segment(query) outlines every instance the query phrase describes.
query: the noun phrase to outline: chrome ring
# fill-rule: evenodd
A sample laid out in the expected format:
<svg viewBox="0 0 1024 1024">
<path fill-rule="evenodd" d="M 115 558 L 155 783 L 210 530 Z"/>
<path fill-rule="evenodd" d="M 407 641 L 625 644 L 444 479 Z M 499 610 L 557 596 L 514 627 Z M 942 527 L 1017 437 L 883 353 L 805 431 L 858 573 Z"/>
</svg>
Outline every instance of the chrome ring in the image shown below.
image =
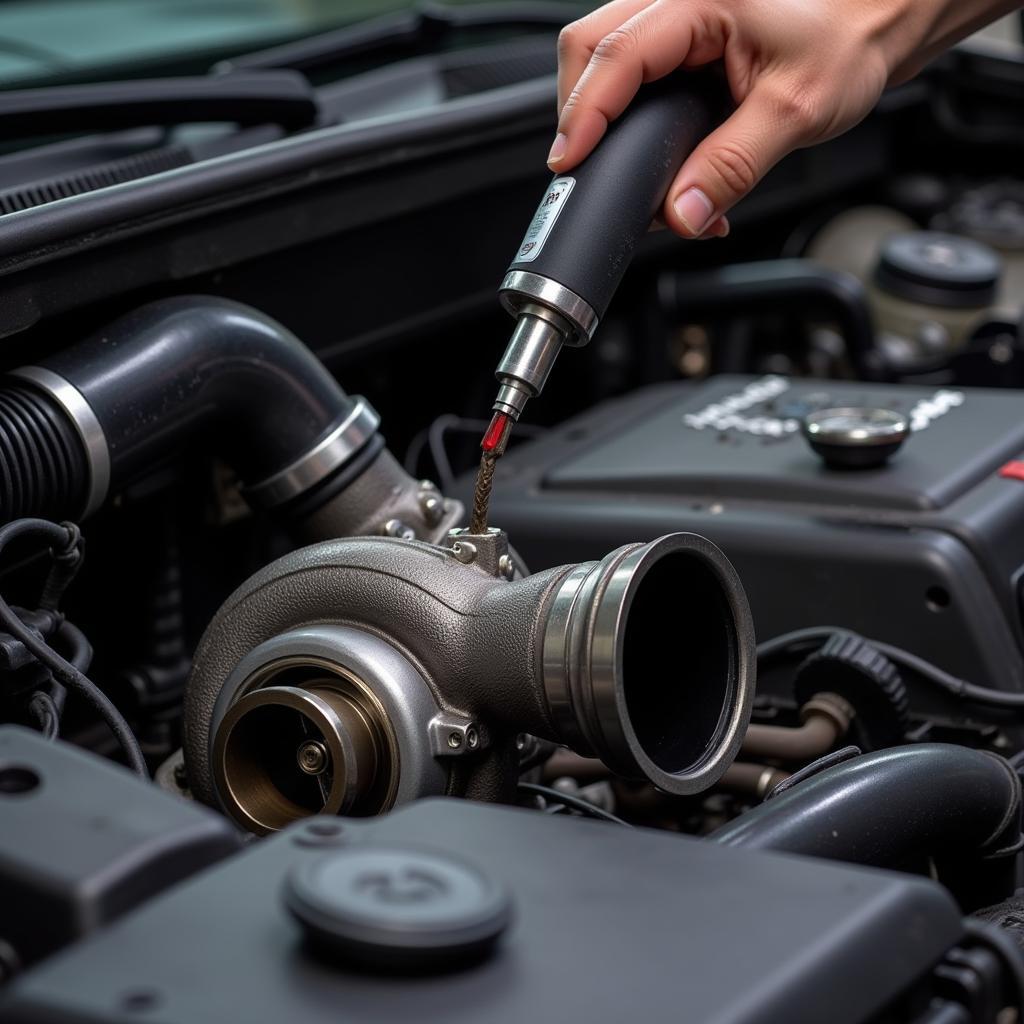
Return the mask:
<svg viewBox="0 0 1024 1024">
<path fill-rule="evenodd" d="M 303 493 L 342 466 L 374 436 L 380 423 L 380 417 L 364 398 L 356 396 L 351 410 L 342 422 L 318 444 L 294 462 L 269 478 L 242 490 L 247 500 L 263 507 L 277 506 Z"/>
<path fill-rule="evenodd" d="M 526 305 L 534 302 L 553 310 L 569 321 L 573 329 L 571 336 L 566 339 L 566 344 L 576 347 L 584 346 L 591 339 L 599 324 L 599 317 L 591 305 L 574 292 L 550 278 L 524 271 L 512 271 L 507 273 L 499 289 L 499 298 L 503 306 L 514 316 L 518 316 Z"/>
<path fill-rule="evenodd" d="M 86 518 L 101 507 L 109 490 L 111 475 L 111 463 L 108 445 L 102 426 L 88 402 L 78 389 L 63 377 L 49 369 L 37 366 L 27 366 L 11 371 L 9 375 L 28 381 L 51 396 L 69 416 L 86 451 L 90 479 L 88 495 L 80 518 Z"/>
</svg>

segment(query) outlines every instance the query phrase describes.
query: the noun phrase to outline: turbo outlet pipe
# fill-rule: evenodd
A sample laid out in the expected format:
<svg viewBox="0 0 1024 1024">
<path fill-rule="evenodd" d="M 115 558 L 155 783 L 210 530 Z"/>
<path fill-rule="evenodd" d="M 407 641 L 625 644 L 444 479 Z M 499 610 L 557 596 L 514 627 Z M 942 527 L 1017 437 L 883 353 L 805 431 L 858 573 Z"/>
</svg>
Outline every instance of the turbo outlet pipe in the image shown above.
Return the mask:
<svg viewBox="0 0 1024 1024">
<path fill-rule="evenodd" d="M 694 794 L 713 786 L 734 759 L 749 721 L 756 663 L 750 610 L 735 570 L 717 547 L 695 534 L 676 534 L 619 548 L 601 560 L 560 567 L 516 580 L 503 533 L 492 529 L 486 535 L 454 530 L 444 547 L 381 537 L 324 542 L 289 554 L 252 577 L 220 608 L 199 645 L 186 693 L 184 751 L 190 786 L 201 800 L 219 806 L 251 832 L 269 832 L 312 813 L 368 815 L 420 797 L 443 793 L 487 800 L 513 800 L 518 777 L 517 734 L 529 733 L 599 758 L 617 774 L 648 780 L 670 794 Z"/>
<path fill-rule="evenodd" d="M 997 902 L 1016 888 L 1017 856 L 1021 848 L 1021 781 L 1011 766 L 999 756 L 951 744 L 930 743 L 909 745 L 861 755 L 814 776 L 749 811 L 713 833 L 710 839 L 722 845 L 792 853 L 879 867 L 904 867 L 932 860 L 940 878 L 968 910 Z"/>
<path fill-rule="evenodd" d="M 363 397 L 349 397 L 313 353 L 279 323 L 249 307 L 217 297 L 187 296 L 159 300 L 125 315 L 89 339 L 34 364 L 14 370 L 0 388 L 0 482 L 5 496 L 0 521 L 26 516 L 81 519 L 95 512 L 110 495 L 199 438 L 237 472 L 250 505 L 286 512 L 307 538 L 385 532 L 437 540 L 461 518 L 461 504 L 445 500 L 430 483 L 412 481 L 384 446 L 377 414 Z"/>
</svg>

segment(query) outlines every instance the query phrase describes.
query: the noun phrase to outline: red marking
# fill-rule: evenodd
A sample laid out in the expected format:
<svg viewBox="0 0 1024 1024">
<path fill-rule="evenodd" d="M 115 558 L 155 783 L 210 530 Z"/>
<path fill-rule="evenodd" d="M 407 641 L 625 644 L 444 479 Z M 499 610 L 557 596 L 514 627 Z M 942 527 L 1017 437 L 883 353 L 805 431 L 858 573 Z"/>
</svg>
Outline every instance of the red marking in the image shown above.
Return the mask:
<svg viewBox="0 0 1024 1024">
<path fill-rule="evenodd" d="M 999 471 L 999 476 L 1004 478 L 1016 480 L 1024 482 L 1024 460 L 1012 460 L 1003 465 Z"/>
<path fill-rule="evenodd" d="M 510 425 L 510 417 L 506 414 L 496 411 L 481 441 L 481 447 L 484 452 L 490 452 L 499 448 L 504 442 L 507 429 Z"/>
</svg>

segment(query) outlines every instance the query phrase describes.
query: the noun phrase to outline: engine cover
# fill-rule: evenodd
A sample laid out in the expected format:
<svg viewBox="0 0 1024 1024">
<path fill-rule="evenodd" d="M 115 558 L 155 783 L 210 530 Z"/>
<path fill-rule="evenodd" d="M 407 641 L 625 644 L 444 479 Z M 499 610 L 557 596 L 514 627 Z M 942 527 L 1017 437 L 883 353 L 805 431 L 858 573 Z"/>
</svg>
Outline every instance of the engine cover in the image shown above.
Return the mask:
<svg viewBox="0 0 1024 1024">
<path fill-rule="evenodd" d="M 137 1018 L 179 1024 L 357 1021 L 389 1022 L 434 1020 L 517 1024 L 535 1019 L 619 1023 L 625 1020 L 671 1020 L 856 1024 L 894 1006 L 928 1005 L 931 969 L 962 936 L 961 916 L 947 893 L 930 880 L 788 856 L 723 847 L 705 840 L 435 797 L 377 819 L 303 821 L 199 876 L 15 982 L 0 1009 L 0 1021 L 80 1024 Z M 330 867 L 330 858 L 365 853 L 383 918 L 392 917 L 396 901 L 414 901 L 429 917 L 430 866 L 416 877 L 388 875 L 395 848 L 469 865 L 508 895 L 512 920 L 488 956 L 442 971 L 397 972 L 382 958 L 376 969 L 307 947 L 302 928 L 285 907 L 285 897 L 315 869 Z"/>
<path fill-rule="evenodd" d="M 512 451 L 498 465 L 491 520 L 505 529 L 533 569 L 591 556 L 627 539 L 654 537 L 669 530 L 698 532 L 716 543 L 736 566 L 747 590 L 760 640 L 807 625 L 843 626 L 904 647 L 978 684 L 1006 690 L 1024 690 L 1021 613 L 1024 566 L 1024 466 L 1015 462 L 1024 452 L 1024 412 L 1017 394 L 1004 391 L 722 376 L 699 385 L 676 384 L 653 387 L 604 404 L 560 426 L 543 439 Z M 894 410 L 910 421 L 911 435 L 889 461 L 875 468 L 843 469 L 827 465 L 800 433 L 803 416 L 815 410 L 850 406 Z M 914 706 L 949 706 L 928 692 Z"/>
</svg>

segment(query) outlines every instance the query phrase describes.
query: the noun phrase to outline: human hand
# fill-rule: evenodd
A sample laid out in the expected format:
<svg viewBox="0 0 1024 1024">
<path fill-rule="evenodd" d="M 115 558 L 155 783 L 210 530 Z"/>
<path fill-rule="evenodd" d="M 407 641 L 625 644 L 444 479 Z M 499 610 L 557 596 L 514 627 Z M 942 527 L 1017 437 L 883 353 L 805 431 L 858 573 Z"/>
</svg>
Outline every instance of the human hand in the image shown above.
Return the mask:
<svg viewBox="0 0 1024 1024">
<path fill-rule="evenodd" d="M 665 224 L 684 237 L 722 237 L 730 230 L 724 214 L 754 187 L 773 165 L 793 150 L 832 138 L 853 126 L 869 112 L 888 83 L 909 77 L 934 53 L 991 16 L 1013 7 L 1013 0 L 614 0 L 564 29 L 559 40 L 559 129 L 548 160 L 552 172 L 564 173 L 580 162 L 601 139 L 610 121 L 620 116 L 643 83 L 660 78 L 679 67 L 697 67 L 722 58 L 737 110 L 699 145 L 683 166 L 668 193 L 663 213 Z"/>
</svg>

